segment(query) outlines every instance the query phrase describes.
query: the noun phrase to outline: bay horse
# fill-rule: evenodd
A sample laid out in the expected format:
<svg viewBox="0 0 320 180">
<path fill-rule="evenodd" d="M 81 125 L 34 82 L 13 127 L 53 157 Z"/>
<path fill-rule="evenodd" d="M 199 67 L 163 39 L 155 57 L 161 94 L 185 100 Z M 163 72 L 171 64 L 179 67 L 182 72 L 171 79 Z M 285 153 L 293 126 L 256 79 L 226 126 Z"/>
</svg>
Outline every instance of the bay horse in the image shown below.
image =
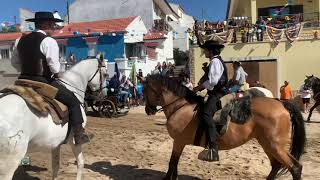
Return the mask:
<svg viewBox="0 0 320 180">
<path fill-rule="evenodd" d="M 306 78 L 304 82 L 304 86 L 307 88 L 312 89 L 314 95 L 313 96 L 314 101 L 315 99 L 315 103 L 310 109 L 309 114 L 307 120 L 309 122 L 312 115 L 313 110 L 320 105 L 320 79 L 316 77 L 313 75 L 310 76 L 306 76 Z"/>
<path fill-rule="evenodd" d="M 274 179 L 288 170 L 290 171 L 294 180 L 301 180 L 302 165 L 298 162 L 304 150 L 306 140 L 304 123 L 302 115 L 298 109 L 292 104 L 265 97 L 254 97 L 243 106 L 237 107 L 237 105 L 231 107 L 229 114 L 235 114 L 231 119 L 228 129 L 225 134 L 220 137 L 219 142 L 219 146 L 220 150 L 227 150 L 235 148 L 244 144 L 251 139 L 255 138 L 262 147 L 270 160 L 272 169 L 267 178 L 269 180 Z M 187 88 L 183 86 L 179 80 L 157 75 L 151 75 L 142 80 L 143 84 L 143 91 L 146 103 L 145 111 L 149 116 L 158 113 L 157 106 L 161 106 L 167 119 L 166 125 L 169 134 L 173 139 L 173 147 L 168 170 L 164 179 L 172 180 L 178 178 L 178 163 L 183 150 L 186 145 L 194 145 L 199 119 L 196 112 L 198 103 L 203 103 L 203 98 L 198 96 Z M 286 146 L 289 138 L 290 131 L 292 132 L 290 153 Z M 205 136 L 202 136 L 200 146 L 205 147 L 206 145 Z M 241 98 L 235 102 L 241 102 Z"/>
<path fill-rule="evenodd" d="M 68 124 L 64 125 L 57 125 L 54 123 L 50 114 L 46 116 L 40 116 L 40 113 L 29 107 L 29 105 L 20 96 L 13 94 L 2 97 L 0 100 L 0 180 L 7 180 L 12 179 L 15 171 L 19 165 L 20 161 L 24 157 L 27 152 L 34 152 L 51 150 L 52 154 L 52 179 L 57 180 L 60 161 L 60 145 L 64 142 L 67 135 L 68 128 Z M 81 103 L 83 103 L 87 85 L 93 90 L 97 90 L 103 86 L 105 86 L 106 77 L 107 73 L 106 66 L 103 59 L 90 59 L 81 61 L 63 74 L 60 80 L 69 90 L 73 91 L 75 95 Z M 76 158 L 77 166 L 77 180 L 81 180 L 84 166 L 84 162 L 81 145 L 75 145 L 73 139 L 73 134 L 71 130 L 68 141 Z M 85 126 L 87 119 L 82 106 L 81 109 L 84 120 L 83 126 Z"/>
</svg>

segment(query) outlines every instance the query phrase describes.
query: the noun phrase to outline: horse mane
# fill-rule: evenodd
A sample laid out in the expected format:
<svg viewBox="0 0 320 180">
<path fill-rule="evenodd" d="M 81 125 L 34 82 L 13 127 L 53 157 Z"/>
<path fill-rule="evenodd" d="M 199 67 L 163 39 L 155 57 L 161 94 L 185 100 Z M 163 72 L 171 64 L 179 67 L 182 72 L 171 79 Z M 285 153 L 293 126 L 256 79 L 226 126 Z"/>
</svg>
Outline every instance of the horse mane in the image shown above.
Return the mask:
<svg viewBox="0 0 320 180">
<path fill-rule="evenodd" d="M 182 82 L 181 78 L 175 77 L 173 77 L 163 76 L 159 74 L 154 74 L 156 75 L 149 75 L 146 80 L 150 79 L 154 80 L 162 84 L 160 85 L 166 88 L 177 96 L 185 98 L 189 103 L 194 104 L 198 103 L 202 103 L 204 102 L 204 98 L 200 96 L 199 96 L 194 92 L 189 89 L 183 85 L 182 86 Z"/>
</svg>

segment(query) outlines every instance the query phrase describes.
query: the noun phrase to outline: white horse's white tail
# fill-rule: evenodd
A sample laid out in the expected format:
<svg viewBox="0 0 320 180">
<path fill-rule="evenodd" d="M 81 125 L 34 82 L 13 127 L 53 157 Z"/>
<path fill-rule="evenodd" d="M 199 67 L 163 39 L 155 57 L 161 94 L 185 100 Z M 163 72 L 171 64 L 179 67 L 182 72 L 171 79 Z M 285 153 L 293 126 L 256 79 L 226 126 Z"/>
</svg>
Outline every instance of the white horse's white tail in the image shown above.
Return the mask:
<svg viewBox="0 0 320 180">
<path fill-rule="evenodd" d="M 21 160 L 27 152 L 39 151 L 51 149 L 52 155 L 53 179 L 57 179 L 59 166 L 60 154 L 60 145 L 65 139 L 68 129 L 68 125 L 63 126 L 54 124 L 50 115 L 44 117 L 38 115 L 36 111 L 32 110 L 20 96 L 16 95 L 8 95 L 0 99 L 0 180 L 8 180 L 12 179 L 14 173 L 19 165 Z M 63 75 L 62 80 L 68 83 L 67 88 L 75 93 L 80 102 L 84 101 L 84 96 L 87 85 L 88 85 L 93 89 L 97 89 L 100 87 L 104 87 L 105 79 L 107 72 L 104 63 L 95 59 L 85 60 L 77 64 Z M 73 144 L 73 138 L 69 138 L 69 143 L 70 143 L 78 164 L 77 180 L 81 179 L 83 171 L 84 161 L 82 153 L 81 146 Z M 86 117 L 83 108 L 81 107 L 82 114 L 86 123 Z M 102 69 L 101 62 L 104 66 Z M 90 83 L 88 84 L 89 79 L 90 79 Z"/>
</svg>

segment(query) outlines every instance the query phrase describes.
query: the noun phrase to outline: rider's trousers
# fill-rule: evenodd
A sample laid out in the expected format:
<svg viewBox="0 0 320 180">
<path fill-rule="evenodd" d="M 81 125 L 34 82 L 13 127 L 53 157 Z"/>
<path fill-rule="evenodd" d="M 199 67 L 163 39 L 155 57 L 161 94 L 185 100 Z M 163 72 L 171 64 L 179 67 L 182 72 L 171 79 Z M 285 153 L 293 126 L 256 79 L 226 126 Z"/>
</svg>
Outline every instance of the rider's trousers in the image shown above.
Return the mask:
<svg viewBox="0 0 320 180">
<path fill-rule="evenodd" d="M 80 106 L 81 106 L 81 104 L 77 97 L 74 94 L 74 93 L 69 90 L 64 86 L 55 81 L 54 81 L 50 84 L 53 86 L 57 88 L 58 90 L 58 92 L 56 96 L 56 99 L 67 106 L 68 108 L 69 114 L 69 118 L 72 126 L 75 127 L 75 126 L 80 125 L 84 122 L 83 119 Z"/>
</svg>

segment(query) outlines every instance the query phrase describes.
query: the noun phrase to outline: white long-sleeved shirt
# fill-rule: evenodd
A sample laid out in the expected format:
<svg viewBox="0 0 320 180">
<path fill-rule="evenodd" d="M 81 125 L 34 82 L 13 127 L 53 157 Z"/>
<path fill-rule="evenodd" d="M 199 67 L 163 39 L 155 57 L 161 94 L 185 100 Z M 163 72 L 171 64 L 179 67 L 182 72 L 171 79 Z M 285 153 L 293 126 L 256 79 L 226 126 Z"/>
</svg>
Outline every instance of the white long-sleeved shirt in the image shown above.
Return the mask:
<svg viewBox="0 0 320 180">
<path fill-rule="evenodd" d="M 214 56 L 212 60 L 211 60 L 209 65 L 208 80 L 203 83 L 203 86 L 208 90 L 213 90 L 222 76 L 224 71 L 224 69 L 223 65 L 219 59 L 217 57 L 219 56 Z"/>
<path fill-rule="evenodd" d="M 50 37 L 47 37 L 42 40 L 42 41 L 39 48 L 40 48 L 40 50 L 46 58 L 48 66 L 49 66 L 51 73 L 55 74 L 60 72 L 59 52 L 59 47 L 56 40 Z M 11 60 L 11 63 L 14 68 L 19 72 L 21 72 L 21 61 L 19 57 L 19 53 L 17 49 L 17 45 L 18 45 L 20 39 L 18 39 L 15 41 L 15 45 Z M 39 32 L 46 35 L 46 34 L 44 31 L 40 30 L 36 30 L 36 32 Z"/>
</svg>

